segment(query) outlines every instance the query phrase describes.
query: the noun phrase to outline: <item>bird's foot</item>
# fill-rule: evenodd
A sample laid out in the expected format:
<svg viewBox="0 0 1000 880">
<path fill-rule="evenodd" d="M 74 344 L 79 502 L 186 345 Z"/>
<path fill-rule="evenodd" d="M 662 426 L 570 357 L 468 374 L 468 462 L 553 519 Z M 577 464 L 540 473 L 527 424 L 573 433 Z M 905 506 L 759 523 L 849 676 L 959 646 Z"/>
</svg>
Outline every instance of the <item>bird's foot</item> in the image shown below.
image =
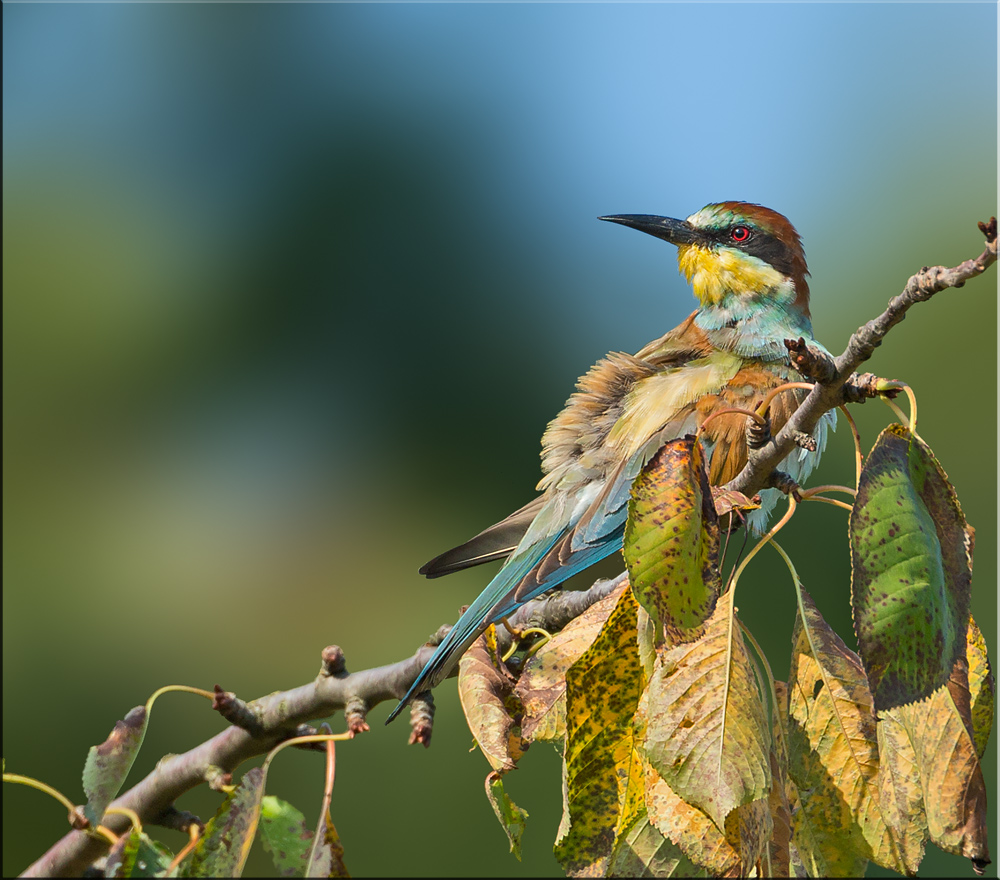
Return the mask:
<svg viewBox="0 0 1000 880">
<path fill-rule="evenodd" d="M 747 446 L 751 449 L 757 450 L 763 448 L 772 438 L 769 419 L 766 415 L 760 420 L 748 418 L 745 435 Z"/>
<path fill-rule="evenodd" d="M 818 447 L 817 442 L 813 436 L 801 431 L 793 431 L 792 438 L 798 447 L 813 452 L 817 451 Z"/>
</svg>

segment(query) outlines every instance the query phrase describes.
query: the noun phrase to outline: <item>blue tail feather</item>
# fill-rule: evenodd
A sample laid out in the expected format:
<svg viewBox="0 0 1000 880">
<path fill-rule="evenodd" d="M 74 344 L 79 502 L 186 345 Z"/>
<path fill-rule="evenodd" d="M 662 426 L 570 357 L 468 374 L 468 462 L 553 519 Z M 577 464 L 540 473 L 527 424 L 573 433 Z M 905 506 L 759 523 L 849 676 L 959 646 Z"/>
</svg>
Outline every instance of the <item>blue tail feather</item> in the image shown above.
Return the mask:
<svg viewBox="0 0 1000 880">
<path fill-rule="evenodd" d="M 508 616 L 529 601 L 620 549 L 622 545 L 623 525 L 604 536 L 599 543 L 587 546 L 574 553 L 566 565 L 560 567 L 527 594 L 514 600 L 515 589 L 518 584 L 559 540 L 561 533 L 535 545 L 525 555 L 512 557 L 464 613 L 445 638 L 400 702 L 387 717 L 386 724 L 392 721 L 417 693 L 436 685 L 489 623 L 494 623 Z"/>
</svg>

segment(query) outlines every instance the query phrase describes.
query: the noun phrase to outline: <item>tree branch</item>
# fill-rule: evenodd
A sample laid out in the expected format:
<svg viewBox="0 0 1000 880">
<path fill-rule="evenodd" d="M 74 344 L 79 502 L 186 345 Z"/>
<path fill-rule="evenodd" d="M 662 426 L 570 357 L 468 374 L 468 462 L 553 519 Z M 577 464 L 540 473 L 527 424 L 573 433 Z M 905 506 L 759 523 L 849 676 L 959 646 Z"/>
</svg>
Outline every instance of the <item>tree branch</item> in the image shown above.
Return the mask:
<svg viewBox="0 0 1000 880">
<path fill-rule="evenodd" d="M 340 647 L 328 646 L 322 653 L 322 668 L 313 682 L 288 691 L 273 693 L 248 703 L 217 686 L 213 707 L 234 725 L 187 752 L 163 758 L 149 775 L 114 801 L 110 807 L 127 808 L 138 814 L 143 823 L 176 826 L 177 815 L 187 815 L 195 823 L 198 818 L 178 811 L 173 803 L 183 794 L 199 785 L 230 780 L 232 772 L 244 761 L 265 754 L 285 739 L 301 734 L 306 723 L 344 710 L 348 728 L 354 735 L 367 730 L 366 714 L 382 701 L 401 699 L 450 628 L 445 625 L 411 656 L 392 664 L 349 674 Z M 537 626 L 556 632 L 591 605 L 608 595 L 621 580 L 596 582 L 589 590 L 542 597 L 526 604 L 508 620 L 516 629 Z M 59 876 L 80 876 L 87 867 L 108 852 L 108 840 L 77 830 L 69 832 L 21 875 L 26 877 Z M 417 698 L 411 708 L 411 741 L 429 745 L 434 705 L 428 693 Z M 122 833 L 130 823 L 123 815 L 108 813 L 102 822 L 115 833 Z"/>
<path fill-rule="evenodd" d="M 875 378 L 868 374 L 857 376 L 854 371 L 871 356 L 893 326 L 899 323 L 914 304 L 925 301 L 941 290 L 960 287 L 967 281 L 985 272 L 997 259 L 997 221 L 992 217 L 988 223 L 978 223 L 986 238 L 986 248 L 979 257 L 965 261 L 956 267 L 925 267 L 908 280 L 902 292 L 891 300 L 884 312 L 855 331 L 842 354 L 835 359 L 799 340 L 786 340 L 792 365 L 815 383 L 814 388 L 777 434 L 759 448 L 748 449 L 748 464 L 726 487 L 750 496 L 768 486 L 772 474 L 784 458 L 800 443 L 802 434 L 811 435 L 823 415 L 838 406 L 877 395 Z"/>
</svg>

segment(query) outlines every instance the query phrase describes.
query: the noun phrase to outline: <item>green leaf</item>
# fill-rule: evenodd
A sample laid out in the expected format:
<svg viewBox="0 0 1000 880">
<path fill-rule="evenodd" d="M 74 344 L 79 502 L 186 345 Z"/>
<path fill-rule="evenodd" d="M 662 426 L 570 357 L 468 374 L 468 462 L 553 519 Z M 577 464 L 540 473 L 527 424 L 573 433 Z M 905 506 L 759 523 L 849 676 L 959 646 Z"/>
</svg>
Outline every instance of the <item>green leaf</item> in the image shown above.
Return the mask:
<svg viewBox="0 0 1000 880">
<path fill-rule="evenodd" d="M 633 593 L 658 628 L 664 625 L 671 642 L 689 641 L 699 637 L 702 625 L 714 609 L 721 587 L 718 570 L 719 528 L 700 443 L 691 435 L 666 443 L 647 464 L 632 485 L 623 549 Z"/>
<path fill-rule="evenodd" d="M 721 829 L 728 814 L 737 807 L 768 796 L 770 788 L 770 730 L 753 669 L 737 622 L 730 592 L 720 598 L 700 640 L 658 650 L 653 674 L 643 695 L 637 716 L 639 748 L 658 773 L 684 801 L 701 809 Z"/>
<path fill-rule="evenodd" d="M 118 793 L 129 772 L 141 746 L 147 726 L 148 714 L 144 705 L 131 710 L 123 720 L 117 722 L 113 730 L 105 742 L 89 750 L 83 773 L 83 788 L 88 800 L 84 810 L 87 819 L 95 826 L 100 823 L 108 806 Z"/>
<path fill-rule="evenodd" d="M 265 776 L 261 767 L 255 767 L 246 773 L 237 787 L 227 796 L 214 817 L 207 824 L 204 834 L 193 851 L 188 866 L 188 877 L 240 877 L 259 822 Z"/>
<path fill-rule="evenodd" d="M 876 709 L 880 711 L 924 698 L 946 683 L 956 660 L 965 655 L 972 567 L 971 537 L 954 490 L 929 447 L 899 424 L 884 429 L 865 463 L 849 524 L 852 561 L 852 602 L 860 655 L 869 679 Z"/>
<path fill-rule="evenodd" d="M 502 779 L 496 771 L 486 777 L 486 794 L 496 815 L 508 838 L 510 845 L 510 850 L 520 862 L 521 859 L 521 838 L 526 827 L 526 821 L 529 815 L 526 811 L 516 805 L 505 792 Z"/>
<path fill-rule="evenodd" d="M 304 815 L 289 803 L 274 796 L 264 796 L 261 802 L 261 818 L 260 829 L 262 841 L 265 848 L 271 855 L 278 874 L 283 877 L 299 877 L 305 875 L 314 834 L 306 825 Z"/>
<path fill-rule="evenodd" d="M 602 874 L 606 868 L 622 815 L 628 813 L 628 792 L 641 789 L 641 769 L 633 745 L 633 718 L 643 683 L 643 675 L 638 656 L 636 633 L 638 607 L 630 590 L 625 590 L 596 640 L 567 671 L 566 745 L 564 754 L 565 798 L 564 816 L 555 848 L 556 857 L 570 876 Z"/>
<path fill-rule="evenodd" d="M 118 841 L 108 853 L 104 876 L 119 878 L 147 878 L 165 875 L 173 859 L 173 855 L 163 844 L 153 841 L 144 833 L 132 826 L 129 832 L 121 835 Z"/>
</svg>

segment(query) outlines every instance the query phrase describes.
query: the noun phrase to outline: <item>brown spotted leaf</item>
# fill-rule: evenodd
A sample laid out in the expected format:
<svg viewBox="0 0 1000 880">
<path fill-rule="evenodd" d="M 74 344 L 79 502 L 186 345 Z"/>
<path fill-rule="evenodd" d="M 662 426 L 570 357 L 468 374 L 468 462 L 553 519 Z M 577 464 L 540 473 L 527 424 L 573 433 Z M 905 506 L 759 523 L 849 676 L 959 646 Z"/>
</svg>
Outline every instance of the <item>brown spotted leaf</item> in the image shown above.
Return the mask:
<svg viewBox="0 0 1000 880">
<path fill-rule="evenodd" d="M 878 755 L 875 714 L 867 680 L 859 660 L 828 625 L 805 590 L 800 590 L 801 599 L 793 633 L 793 652 L 788 688 L 788 720 L 789 774 L 798 791 L 801 804 L 795 834 L 802 834 L 801 854 L 811 876 L 857 876 L 867 859 L 903 873 L 904 864 L 880 806 L 877 777 Z"/>
<path fill-rule="evenodd" d="M 643 682 L 636 641 L 637 606 L 630 590 L 624 590 L 596 640 L 567 671 L 565 770 L 565 804 L 564 819 L 555 849 L 556 856 L 569 876 L 600 876 L 605 872 L 622 815 L 627 811 L 629 790 L 634 791 L 637 773 L 633 741 L 633 719 Z"/>
<path fill-rule="evenodd" d="M 772 748 L 769 756 L 772 782 L 768 798 L 768 803 L 774 829 L 768 847 L 765 876 L 789 876 L 793 868 L 791 845 L 792 832 L 791 821 L 791 806 L 788 793 L 791 784 L 788 778 L 787 723 L 787 683 L 774 680 L 775 703 L 772 715 Z"/>
<path fill-rule="evenodd" d="M 83 788 L 88 800 L 84 810 L 86 816 L 93 826 L 99 825 L 107 807 L 116 796 L 127 776 L 142 744 L 148 720 L 148 713 L 143 705 L 131 710 L 122 721 L 118 721 L 106 741 L 90 748 L 83 772 Z"/>
<path fill-rule="evenodd" d="M 791 809 L 787 795 L 787 784 L 785 776 L 778 762 L 775 751 L 770 754 L 772 777 L 772 784 L 768 799 L 768 808 L 770 813 L 773 831 L 767 848 L 765 876 L 779 876 L 788 877 L 791 869 Z"/>
<path fill-rule="evenodd" d="M 188 864 L 187 877 L 240 877 L 259 822 L 265 776 L 262 768 L 256 766 L 245 774 L 238 785 L 226 797 L 216 814 L 206 826 L 205 831 L 192 853 Z"/>
<path fill-rule="evenodd" d="M 986 787 L 971 731 L 972 725 L 967 664 L 964 657 L 956 663 L 948 683 L 923 701 L 898 708 L 886 714 L 898 720 L 906 732 L 913 747 L 914 763 L 919 776 L 928 831 L 931 840 L 942 849 L 968 858 L 981 867 L 989 862 L 986 817 Z"/>
<path fill-rule="evenodd" d="M 977 755 L 982 758 L 992 730 L 995 707 L 995 678 L 988 657 L 985 641 L 978 626 L 970 616 L 967 644 L 968 675 L 971 707 L 972 726 Z"/>
<path fill-rule="evenodd" d="M 458 689 L 461 703 L 468 725 L 480 748 L 494 770 L 502 773 L 513 770 L 521 753 L 519 734 L 510 704 L 517 701 L 513 694 L 513 678 L 497 659 L 496 629 L 490 626 L 465 653 L 459 663 Z"/>
<path fill-rule="evenodd" d="M 523 706 L 522 736 L 529 741 L 557 740 L 564 738 L 566 729 L 565 716 L 566 671 L 593 643 L 628 585 L 627 580 L 609 595 L 592 605 L 539 648 L 527 661 L 515 687 L 515 692 Z"/>
<path fill-rule="evenodd" d="M 657 652 L 653 674 L 644 693 L 637 716 L 640 750 L 666 782 L 682 799 L 704 811 L 721 829 L 729 812 L 740 805 L 767 797 L 770 787 L 770 731 L 754 672 L 735 616 L 731 591 L 720 598 L 698 641 L 664 647 Z"/>
<path fill-rule="evenodd" d="M 972 566 L 971 538 L 954 490 L 929 447 L 902 425 L 894 424 L 883 431 L 865 462 L 849 524 L 852 561 L 852 605 L 861 658 L 879 711 L 926 697 L 946 682 L 957 659 L 965 655 Z"/>
<path fill-rule="evenodd" d="M 698 638 L 703 623 L 712 613 L 721 589 L 718 567 L 719 545 L 719 528 L 700 444 L 691 434 L 665 444 L 647 464 L 632 485 L 623 548 L 634 596 L 656 625 L 663 624 L 672 642 L 687 641 Z"/>
</svg>

